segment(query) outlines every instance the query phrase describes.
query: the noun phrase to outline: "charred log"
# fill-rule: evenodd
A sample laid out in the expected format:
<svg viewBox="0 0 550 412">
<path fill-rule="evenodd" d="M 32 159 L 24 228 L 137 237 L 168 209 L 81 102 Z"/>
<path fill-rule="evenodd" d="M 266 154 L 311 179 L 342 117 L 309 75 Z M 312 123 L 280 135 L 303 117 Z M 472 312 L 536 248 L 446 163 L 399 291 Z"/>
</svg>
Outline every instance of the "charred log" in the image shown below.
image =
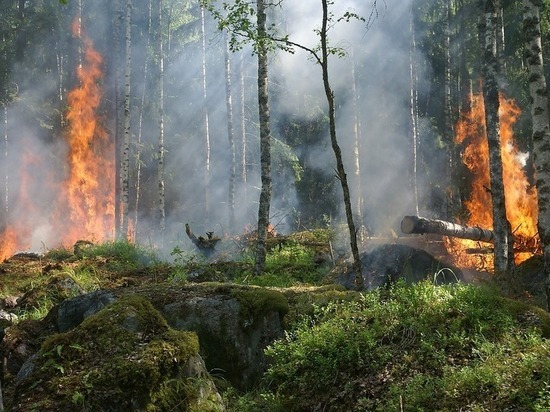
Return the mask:
<svg viewBox="0 0 550 412">
<path fill-rule="evenodd" d="M 186 222 L 185 227 L 186 233 L 189 238 L 198 249 L 205 250 L 210 250 L 214 249 L 216 245 L 221 239 L 214 236 L 214 232 L 206 232 L 207 237 L 206 238 L 202 236 L 197 237 L 193 232 L 189 225 Z"/>
<path fill-rule="evenodd" d="M 472 227 L 464 226 L 451 222 L 434 219 L 429 219 L 416 216 L 406 216 L 402 219 L 401 226 L 401 230 L 406 234 L 436 234 L 491 243 L 494 241 L 494 236 L 493 231 L 477 227 Z"/>
</svg>

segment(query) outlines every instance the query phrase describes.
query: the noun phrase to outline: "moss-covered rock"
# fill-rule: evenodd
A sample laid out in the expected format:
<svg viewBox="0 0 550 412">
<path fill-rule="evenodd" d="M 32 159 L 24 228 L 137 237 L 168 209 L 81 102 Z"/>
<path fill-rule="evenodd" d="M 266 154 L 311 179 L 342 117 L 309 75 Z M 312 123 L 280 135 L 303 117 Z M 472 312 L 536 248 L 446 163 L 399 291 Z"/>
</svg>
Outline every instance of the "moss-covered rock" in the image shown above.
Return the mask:
<svg viewBox="0 0 550 412">
<path fill-rule="evenodd" d="M 52 335 L 42 344 L 32 372 L 19 384 L 11 411 L 43 411 L 76 410 L 104 411 L 141 410 L 146 411 L 183 410 L 193 410 L 198 403 L 216 405 L 204 410 L 219 410 L 223 408 L 218 395 L 204 370 L 189 369 L 190 362 L 197 363 L 199 346 L 196 334 L 172 329 L 148 300 L 133 294 L 119 299 L 88 319 L 70 332 Z M 189 370 L 194 370 L 195 376 L 189 376 Z M 210 382 L 204 385 L 201 381 Z"/>
<path fill-rule="evenodd" d="M 263 350 L 276 339 L 283 335 L 283 318 L 288 310 L 288 304 L 284 295 L 278 291 L 258 287 L 216 284 L 203 284 L 185 287 L 186 296 L 179 299 L 161 297 L 160 289 L 156 289 L 156 301 L 165 303 L 159 308 L 173 328 L 196 331 L 200 340 L 201 352 L 209 369 L 213 369 L 239 389 L 246 389 L 256 384 L 268 365 Z M 172 293 L 166 290 L 166 294 Z"/>
</svg>

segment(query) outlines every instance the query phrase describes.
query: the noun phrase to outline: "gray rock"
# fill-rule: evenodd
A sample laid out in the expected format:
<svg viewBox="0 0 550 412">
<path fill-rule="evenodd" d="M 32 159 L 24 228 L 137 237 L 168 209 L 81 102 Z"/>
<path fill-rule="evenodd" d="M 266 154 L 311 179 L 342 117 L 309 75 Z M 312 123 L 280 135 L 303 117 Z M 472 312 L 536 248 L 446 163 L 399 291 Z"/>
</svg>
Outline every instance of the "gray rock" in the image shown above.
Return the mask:
<svg viewBox="0 0 550 412">
<path fill-rule="evenodd" d="M 455 283 L 463 279 L 462 272 L 457 268 L 442 262 L 423 250 L 414 248 L 410 246 L 397 244 L 384 244 L 376 247 L 362 254 L 361 259 L 364 287 L 369 290 L 395 282 L 400 279 L 404 279 L 408 283 L 413 283 L 428 279 L 432 280 L 437 284 Z M 335 277 L 334 282 L 350 289 L 354 289 L 354 275 L 352 271 Z"/>
<path fill-rule="evenodd" d="M 243 318 L 241 311 L 241 304 L 234 298 L 229 295 L 219 295 L 209 296 L 194 296 L 184 301 L 166 304 L 161 311 L 172 327 L 176 329 L 195 331 L 199 337 L 201 352 L 209 369 L 216 369 L 225 378 L 238 388 L 245 389 L 251 386 L 263 373 L 267 365 L 267 361 L 264 354 L 265 347 L 283 335 L 283 328 L 280 314 L 274 310 Z"/>
<path fill-rule="evenodd" d="M 102 290 L 78 296 L 64 301 L 58 306 L 56 316 L 56 325 L 59 332 L 65 332 L 76 327 L 86 318 L 98 312 L 107 305 L 115 300 L 115 296 L 110 291 L 100 291 Z"/>
</svg>

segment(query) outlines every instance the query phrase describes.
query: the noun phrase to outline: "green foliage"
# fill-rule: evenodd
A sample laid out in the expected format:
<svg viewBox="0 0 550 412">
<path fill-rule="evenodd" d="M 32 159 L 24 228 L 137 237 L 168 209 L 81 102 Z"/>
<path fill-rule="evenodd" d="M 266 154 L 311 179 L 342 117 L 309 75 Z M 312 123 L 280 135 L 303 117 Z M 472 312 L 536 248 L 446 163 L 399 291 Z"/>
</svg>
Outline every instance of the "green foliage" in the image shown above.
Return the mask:
<svg viewBox="0 0 550 412">
<path fill-rule="evenodd" d="M 80 257 L 84 260 L 92 258 L 100 258 L 104 259 L 106 269 L 116 272 L 127 272 L 160 263 L 154 252 L 154 251 L 132 243 L 125 240 L 115 240 L 106 242 L 99 244 L 86 247 L 80 249 Z"/>
<path fill-rule="evenodd" d="M 293 410 L 308 410 L 321 403 L 329 410 L 399 410 L 400 401 L 410 410 L 458 410 L 461 406 L 473 410 L 503 410 L 514 407 L 532 410 L 548 401 L 548 382 L 550 378 L 550 345 L 543 331 L 550 322 L 549 315 L 539 311 L 534 319 L 524 321 L 533 308 L 524 305 L 520 309 L 490 289 L 461 285 L 438 287 L 425 282 L 409 287 L 399 283 L 389 290 L 366 294 L 361 301 L 333 303 L 317 308 L 311 316 L 304 317 L 279 341 L 270 346 L 267 351 L 273 362 L 265 378 L 275 390 L 274 396 Z"/>
</svg>

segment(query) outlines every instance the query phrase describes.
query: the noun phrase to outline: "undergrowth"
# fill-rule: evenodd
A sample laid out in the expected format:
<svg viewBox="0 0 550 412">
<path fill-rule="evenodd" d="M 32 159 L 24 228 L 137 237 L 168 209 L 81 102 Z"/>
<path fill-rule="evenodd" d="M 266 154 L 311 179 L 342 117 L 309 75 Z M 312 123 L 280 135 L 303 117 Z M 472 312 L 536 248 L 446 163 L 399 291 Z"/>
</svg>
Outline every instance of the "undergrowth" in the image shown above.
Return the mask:
<svg viewBox="0 0 550 412">
<path fill-rule="evenodd" d="M 266 351 L 272 362 L 265 378 L 265 385 L 252 399 L 250 394 L 235 402 L 235 410 L 257 411 L 254 399 L 262 406 L 266 398 L 274 399 L 272 411 L 279 411 L 282 404 L 287 410 L 376 411 L 401 410 L 445 411 L 468 410 L 484 411 L 499 410 L 543 410 L 549 402 L 550 360 L 550 316 L 544 312 L 503 298 L 491 289 L 465 285 L 439 287 L 425 282 L 410 287 L 400 283 L 389 289 L 364 294 L 361 301 L 332 303 L 316 308 L 313 315 L 302 317 L 286 334 L 284 338 L 271 345 Z"/>
</svg>

